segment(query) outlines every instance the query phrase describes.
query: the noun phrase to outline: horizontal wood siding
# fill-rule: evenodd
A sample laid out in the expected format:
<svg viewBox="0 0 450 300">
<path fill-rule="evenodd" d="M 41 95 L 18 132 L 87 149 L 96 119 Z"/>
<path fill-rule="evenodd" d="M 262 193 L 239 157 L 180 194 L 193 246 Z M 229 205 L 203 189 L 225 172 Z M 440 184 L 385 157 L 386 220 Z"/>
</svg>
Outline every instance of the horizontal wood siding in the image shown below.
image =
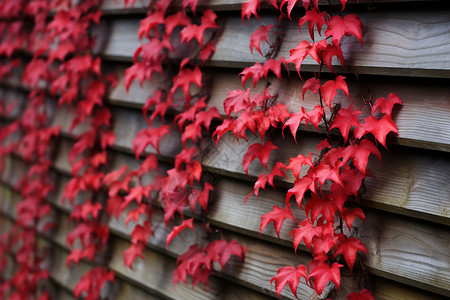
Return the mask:
<svg viewBox="0 0 450 300">
<path fill-rule="evenodd" d="M 383 161 L 370 160 L 370 168 L 373 176 L 365 180 L 366 192 L 363 200 L 368 220 L 358 223 L 356 233 L 370 253 L 361 260 L 370 275 L 369 281 L 376 299 L 442 299 L 450 296 L 450 88 L 448 82 L 450 75 L 450 9 L 438 1 L 426 1 L 431 8 L 421 9 L 424 4 L 405 0 L 376 2 L 395 3 L 395 10 L 384 4 L 381 10 L 367 10 L 373 1 L 361 1 L 352 1 L 351 9 L 360 15 L 364 24 L 364 47 L 354 38 L 343 38 L 343 47 L 347 64 L 344 68 L 335 60 L 335 71 L 347 75 L 351 101 L 339 91 L 335 100 L 341 107 L 362 106 L 362 97 L 385 97 L 392 92 L 398 94 L 404 103 L 403 108 L 394 111 L 400 137 L 388 139 L 389 150 L 382 151 Z M 249 177 L 242 168 L 243 155 L 255 138 L 238 142 L 232 135 L 225 135 L 216 147 L 211 141 L 203 141 L 204 156 L 201 163 L 214 179 L 215 190 L 208 209 L 207 220 L 215 231 L 228 240 L 234 239 L 248 248 L 244 262 L 234 257 L 224 270 L 215 265 L 209 287 L 172 284 L 172 273 L 176 265 L 176 258 L 193 243 L 201 241 L 201 233 L 182 232 L 166 249 L 166 237 L 179 218 L 165 227 L 161 215 L 154 215 L 155 231 L 143 252 L 145 259 L 136 258 L 132 269 L 124 266 L 122 253 L 129 247 L 134 220 L 127 227 L 124 221 L 132 205 L 118 219 L 112 218 L 107 221 L 111 234 L 107 252 L 99 254 L 94 262 L 83 261 L 77 266 L 65 267 L 69 250 L 65 237 L 72 228 L 68 217 L 74 205 L 61 201 L 64 188 L 70 177 L 68 154 L 73 145 L 75 136 L 87 130 L 83 124 L 71 132 L 70 126 L 75 114 L 68 108 L 56 109 L 56 105 L 49 105 L 48 110 L 52 118 L 51 124 L 61 126 L 61 137 L 55 147 L 52 169 L 57 189 L 47 197 L 54 211 L 51 216 L 59 226 L 52 235 L 40 234 L 40 243 L 51 249 L 50 274 L 52 296 L 56 299 L 73 299 L 74 286 L 87 270 L 96 265 L 106 265 L 116 273 L 116 282 L 107 286 L 102 293 L 110 299 L 124 300 L 155 299 L 276 299 L 277 295 L 270 281 L 280 267 L 308 263 L 311 257 L 303 242 L 295 254 L 289 234 L 296 224 L 287 219 L 278 238 L 271 224 L 260 234 L 261 215 L 270 211 L 274 205 L 283 206 L 287 189 L 295 182 L 292 173 L 275 184 L 277 188 L 260 192 L 259 200 L 252 196 L 243 204 L 258 175 L 265 170 L 259 163 L 250 164 Z M 147 124 L 142 115 L 142 108 L 148 96 L 165 83 L 166 78 L 155 75 L 152 84 L 133 82 L 128 93 L 124 86 L 124 72 L 131 64 L 135 50 L 142 42 L 137 37 L 140 19 L 144 17 L 149 0 L 137 1 L 134 8 L 123 9 L 123 0 L 105 0 L 102 8 L 105 14 L 97 31 L 101 41 L 97 49 L 104 60 L 104 67 L 118 75 L 119 83 L 108 95 L 107 103 L 113 115 L 113 130 L 116 136 L 107 168 L 112 171 L 126 165 L 131 169 L 139 167 L 131 148 L 132 140 Z M 260 21 L 253 18 L 246 27 L 239 16 L 243 0 L 200 0 L 199 5 L 217 10 L 221 31 L 217 37 L 216 52 L 204 67 L 206 77 L 210 78 L 208 107 L 216 107 L 224 117 L 223 101 L 231 90 L 243 88 L 238 73 L 255 62 L 264 62 L 267 58 L 249 50 L 249 36 L 262 24 L 277 24 L 277 17 L 262 7 Z M 16 152 L 6 158 L 0 177 L 0 234 L 13 226 L 20 195 L 14 188 L 29 167 Z M 290 112 L 297 112 L 302 105 L 309 110 L 317 104 L 317 98 L 309 93 L 302 97 L 303 82 L 295 76 L 288 77 L 285 69 L 282 81 L 270 76 L 270 90 Z M 301 125 L 297 134 L 298 146 L 289 136 L 286 140 L 279 134 L 270 138 L 281 149 L 269 159 L 269 168 L 276 161 L 288 162 L 287 158 L 313 151 L 324 137 Z M 7 104 L 16 100 L 19 104 L 8 117 L 0 116 L 0 126 L 19 118 L 28 90 L 19 82 L 22 75 L 18 72 L 0 83 L 0 100 Z M 157 157 L 163 170 L 173 167 L 174 156 L 181 150 L 180 134 L 175 132 L 162 139 Z M 284 37 L 273 57 L 289 57 L 289 51 L 298 44 L 298 19 L 283 28 Z M 360 289 L 360 279 L 344 274 L 340 291 L 343 295 Z M 317 294 L 302 280 L 297 291 L 300 298 L 319 299 Z M 319 71 L 313 59 L 306 59 L 302 65 L 302 73 Z M 183 46 L 180 51 L 198 60 L 199 48 Z M 15 268 L 12 258 L 0 275 L 7 278 Z M 281 299 L 296 299 L 286 287 L 281 294 Z M 81 193 L 73 203 L 81 203 L 93 194 Z M 180 56 L 173 55 L 167 69 L 175 68 Z M 304 218 L 304 212 L 293 208 L 297 221 Z M 166 122 L 172 121 L 179 111 L 169 111 Z M 185 210 L 185 217 L 196 217 L 195 222 L 202 222 L 189 210 Z M 366 108 L 358 118 L 362 120 L 370 114 Z M 254 91 L 262 91 L 266 85 L 259 84 Z M 157 153 L 150 145 L 145 153 Z M 271 50 L 263 44 L 262 51 L 266 54 Z M 302 38 L 308 36 L 306 28 L 302 28 Z M 151 176 L 143 178 L 144 183 L 150 182 Z M 332 78 L 329 71 L 323 78 Z M 252 87 L 248 81 L 245 88 Z"/>
</svg>

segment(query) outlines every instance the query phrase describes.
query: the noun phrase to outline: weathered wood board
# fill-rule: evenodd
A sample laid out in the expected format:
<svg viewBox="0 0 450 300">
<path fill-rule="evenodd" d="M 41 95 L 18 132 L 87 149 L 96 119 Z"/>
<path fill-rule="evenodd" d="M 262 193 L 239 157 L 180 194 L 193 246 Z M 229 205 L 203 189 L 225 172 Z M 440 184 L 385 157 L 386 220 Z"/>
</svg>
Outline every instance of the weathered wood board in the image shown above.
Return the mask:
<svg viewBox="0 0 450 300">
<path fill-rule="evenodd" d="M 450 14 L 444 10 L 432 11 L 398 11 L 394 13 L 378 12 L 363 13 L 361 17 L 365 27 L 365 33 L 363 39 L 366 44 L 362 48 L 356 38 L 350 37 L 342 41 L 342 47 L 348 68 L 343 68 L 336 63 L 332 66 L 336 72 L 348 72 L 362 74 L 442 78 L 450 78 L 450 50 L 446 46 L 446 42 L 450 37 Z M 263 62 L 265 59 L 255 52 L 252 56 L 249 51 L 248 36 L 262 24 L 270 24 L 276 22 L 276 18 L 261 18 L 261 23 L 252 19 L 247 27 L 239 17 L 228 17 L 224 19 L 223 31 L 216 46 L 216 51 L 208 64 L 223 67 L 243 67 L 251 65 L 256 61 Z M 111 36 L 103 47 L 103 57 L 116 60 L 131 61 L 134 53 L 141 43 L 136 35 L 130 35 L 129 32 L 137 32 L 139 27 L 139 21 L 132 18 L 119 18 L 111 20 L 107 26 Z M 289 51 L 297 46 L 299 37 L 297 22 L 291 22 L 286 29 L 284 38 L 277 56 L 289 57 Z M 318 71 L 318 64 L 310 58 L 306 58 L 302 65 L 302 71 Z M 306 27 L 301 30 L 307 36 Z M 267 47 L 263 54 L 268 54 Z"/>
</svg>

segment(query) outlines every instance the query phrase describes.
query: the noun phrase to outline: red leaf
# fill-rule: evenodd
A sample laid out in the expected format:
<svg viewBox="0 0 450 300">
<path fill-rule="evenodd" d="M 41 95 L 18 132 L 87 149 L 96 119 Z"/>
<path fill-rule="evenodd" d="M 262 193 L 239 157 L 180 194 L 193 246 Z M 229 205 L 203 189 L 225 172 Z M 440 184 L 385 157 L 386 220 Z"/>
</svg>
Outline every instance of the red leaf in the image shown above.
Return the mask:
<svg viewBox="0 0 450 300">
<path fill-rule="evenodd" d="M 320 236 L 322 232 L 322 228 L 314 226 L 310 219 L 306 219 L 299 224 L 298 228 L 296 228 L 291 231 L 289 236 L 293 235 L 293 242 L 295 253 L 297 250 L 298 246 L 301 242 L 303 240 L 307 248 L 311 251 L 311 244 L 314 238 Z"/>
<path fill-rule="evenodd" d="M 137 133 L 136 137 L 132 140 L 132 149 L 135 154 L 137 160 L 138 159 L 147 146 L 150 145 L 159 153 L 159 144 L 162 137 L 170 132 L 170 125 L 164 125 L 157 128 L 152 127 L 145 129 L 143 129 Z"/>
<path fill-rule="evenodd" d="M 359 122 L 357 116 L 362 112 L 360 111 L 354 111 L 353 108 L 353 104 L 346 109 L 342 108 L 341 108 L 338 113 L 335 117 L 331 125 L 330 130 L 334 128 L 338 128 L 344 138 L 344 145 L 347 141 L 349 132 L 352 126 L 357 127 L 355 128 L 359 127 Z"/>
<path fill-rule="evenodd" d="M 193 83 L 197 85 L 198 87 L 202 88 L 202 73 L 199 67 L 197 65 L 193 70 L 186 68 L 182 69 L 173 79 L 173 85 L 170 91 L 170 96 L 171 94 L 172 98 L 176 90 L 180 87 L 182 90 L 188 102 L 191 100 L 190 89 L 190 84 Z"/>
<path fill-rule="evenodd" d="M 354 135 L 358 140 L 364 135 L 369 132 L 373 134 L 376 139 L 386 148 L 386 140 L 388 133 L 393 132 L 398 135 L 398 131 L 396 126 L 391 117 L 386 114 L 379 120 L 372 116 L 367 117 L 361 125 L 355 130 Z"/>
<path fill-rule="evenodd" d="M 251 163 L 255 158 L 259 158 L 260 161 L 267 170 L 267 165 L 271 151 L 275 149 L 279 149 L 278 147 L 274 145 L 271 141 L 268 141 L 264 144 L 256 143 L 251 145 L 248 149 L 243 158 L 243 166 L 244 170 L 248 176 L 248 169 Z"/>
<path fill-rule="evenodd" d="M 251 53 L 253 54 L 253 48 L 257 48 L 256 49 L 262 56 L 263 54 L 260 47 L 261 42 L 264 41 L 268 44 L 269 44 L 268 37 L 269 30 L 274 27 L 271 25 L 267 26 L 263 25 L 261 25 L 256 31 L 251 34 L 250 39 L 250 45 L 249 45 Z"/>
<path fill-rule="evenodd" d="M 324 12 L 320 12 L 316 9 L 312 9 L 306 11 L 304 16 L 299 20 L 299 25 L 300 29 L 306 22 L 309 22 L 308 27 L 310 36 L 313 41 L 314 39 L 314 32 L 313 28 L 315 24 L 316 25 L 318 30 L 319 35 L 321 35 L 321 29 L 322 27 L 325 23 L 325 19 L 326 13 Z"/>
<path fill-rule="evenodd" d="M 142 244 L 131 244 L 129 248 L 123 252 L 123 255 L 124 265 L 129 268 L 133 270 L 132 265 L 136 257 L 137 256 L 141 257 L 143 260 L 144 258 L 142 254 L 142 251 L 144 247 L 144 245 Z"/>
<path fill-rule="evenodd" d="M 321 214 L 327 222 L 333 223 L 337 208 L 336 204 L 332 201 L 327 200 L 329 199 L 319 197 L 313 193 L 310 199 L 305 206 L 305 211 L 307 216 L 311 215 L 310 216 L 311 221 L 315 222 L 318 218 Z"/>
<path fill-rule="evenodd" d="M 171 232 L 167 235 L 166 242 L 166 248 L 167 248 L 172 239 L 177 235 L 183 230 L 187 228 L 189 228 L 192 230 L 194 230 L 193 225 L 193 218 L 189 218 L 191 219 L 183 220 L 181 224 L 177 226 L 174 226 Z"/>
<path fill-rule="evenodd" d="M 353 163 L 360 172 L 364 175 L 366 175 L 368 161 L 370 154 L 374 154 L 381 162 L 381 155 L 378 149 L 371 141 L 367 139 L 363 139 L 359 144 L 352 144 L 346 147 L 345 154 L 343 158 L 343 162 L 346 163 L 350 157 Z"/>
<path fill-rule="evenodd" d="M 311 177 L 307 175 L 297 180 L 295 180 L 294 185 L 290 190 L 289 188 L 286 198 L 286 203 L 291 197 L 291 196 L 295 194 L 297 204 L 300 206 L 305 192 L 309 190 L 310 190 L 315 193 L 315 184 L 316 182 L 310 178 Z"/>
<path fill-rule="evenodd" d="M 149 238 L 152 234 L 152 230 L 151 229 L 148 221 L 145 221 L 143 225 L 136 225 L 132 233 L 131 234 L 131 241 L 133 244 L 137 244 L 141 243 L 144 245 L 146 244 Z"/>
<path fill-rule="evenodd" d="M 334 73 L 334 71 L 332 65 L 332 58 L 336 55 L 344 68 L 344 59 L 342 51 L 339 47 L 332 45 L 328 45 L 322 53 L 322 55 L 323 61 L 328 68 Z"/>
<path fill-rule="evenodd" d="M 294 138 L 295 142 L 298 144 L 296 140 L 297 131 L 300 124 L 303 120 L 306 120 L 306 126 L 309 119 L 308 113 L 307 113 L 305 108 L 302 105 L 301 111 L 291 115 L 290 117 L 285 123 L 283 127 L 283 131 L 282 133 L 284 138 L 284 130 L 286 126 L 289 126 L 291 133 Z"/>
<path fill-rule="evenodd" d="M 233 240 L 232 240 L 228 243 L 227 243 L 221 252 L 219 262 L 223 270 L 224 268 L 225 270 L 225 266 L 229 259 L 230 259 L 231 255 L 234 255 L 242 259 L 243 259 L 246 253 L 247 249 L 245 246 L 243 246 L 239 245 L 237 241 Z"/>
<path fill-rule="evenodd" d="M 340 243 L 336 247 L 334 251 L 333 258 L 341 254 L 343 255 L 346 262 L 349 267 L 350 271 L 352 271 L 356 258 L 357 252 L 358 250 L 364 252 L 368 254 L 367 250 L 360 240 L 353 237 L 348 238 L 344 235 L 342 233 L 339 237 Z"/>
<path fill-rule="evenodd" d="M 375 299 L 371 292 L 366 289 L 362 289 L 360 293 L 354 292 L 350 294 L 347 296 L 347 300 L 375 300 Z"/>
<path fill-rule="evenodd" d="M 297 297 L 297 288 L 301 277 L 307 278 L 305 265 L 298 265 L 297 268 L 290 266 L 283 267 L 278 270 L 276 276 L 271 279 L 270 283 L 272 284 L 272 281 L 275 281 L 275 290 L 279 298 L 281 293 L 285 285 L 289 283 L 290 288 L 295 297 Z"/>
<path fill-rule="evenodd" d="M 346 224 L 348 229 L 351 230 L 352 225 L 356 217 L 360 218 L 363 222 L 364 224 L 366 218 L 364 213 L 361 208 L 356 208 L 352 209 L 346 208 L 341 215 L 344 220 Z"/>
<path fill-rule="evenodd" d="M 340 268 L 344 266 L 336 262 L 330 267 L 328 263 L 320 262 L 312 266 L 314 267 L 311 272 L 309 272 L 308 280 L 314 279 L 314 288 L 316 292 L 320 295 L 328 282 L 331 281 L 336 285 L 337 290 L 339 290 L 341 277 L 340 272 Z"/>
<path fill-rule="evenodd" d="M 337 15 L 332 17 L 327 24 L 327 29 L 325 32 L 326 37 L 332 36 L 332 42 L 334 46 L 340 47 L 340 42 L 343 36 L 348 36 L 353 35 L 360 41 L 361 45 L 363 44 L 362 37 L 362 33 L 361 29 L 363 25 L 359 17 L 355 15 L 347 15 L 343 18 Z"/>
<path fill-rule="evenodd" d="M 195 117 L 195 121 L 194 125 L 199 128 L 200 128 L 201 125 L 204 126 L 207 131 L 209 131 L 210 126 L 212 119 L 216 118 L 220 120 L 221 118 L 220 114 L 216 107 L 212 106 L 206 111 L 201 111 L 197 113 Z"/>
<path fill-rule="evenodd" d="M 387 101 L 386 99 L 382 97 L 376 100 L 372 108 L 371 113 L 374 114 L 378 108 L 380 108 L 380 112 L 387 115 L 391 117 L 392 111 L 393 108 L 395 104 L 403 105 L 401 100 L 400 99 L 396 94 L 392 93 L 390 93 L 387 97 Z"/>
<path fill-rule="evenodd" d="M 213 43 L 209 42 L 202 48 L 202 49 L 200 52 L 200 57 L 203 63 L 208 59 L 210 58 L 213 53 L 215 53 L 215 46 Z"/>
<path fill-rule="evenodd" d="M 299 179 L 299 177 L 300 171 L 303 165 L 307 165 L 311 167 L 311 168 L 315 168 L 312 162 L 311 153 L 310 153 L 308 157 L 303 156 L 305 155 L 300 154 L 296 157 L 292 158 L 290 158 L 289 165 L 285 168 L 292 170 L 293 173 L 295 178 Z"/>
<path fill-rule="evenodd" d="M 314 77 L 305 81 L 305 82 L 303 85 L 303 91 L 302 95 L 304 100 L 304 96 L 307 90 L 309 90 L 314 94 L 316 94 L 318 91 L 320 87 L 320 80 Z"/>
<path fill-rule="evenodd" d="M 325 83 L 320 87 L 321 95 L 323 99 L 327 106 L 331 109 L 332 101 L 336 95 L 337 88 L 343 91 L 345 95 L 349 98 L 349 93 L 347 84 L 345 81 L 345 77 L 341 76 L 337 76 L 336 80 L 335 81 L 331 80 Z"/>
<path fill-rule="evenodd" d="M 295 223 L 295 219 L 290 208 L 290 203 L 286 204 L 286 205 L 284 210 L 277 206 L 273 206 L 273 207 L 272 211 L 261 216 L 260 229 L 260 235 L 264 229 L 268 224 L 269 223 L 273 221 L 274 225 L 275 231 L 277 234 L 278 238 L 280 238 L 279 234 L 284 221 L 287 218 L 293 220 Z"/>
<path fill-rule="evenodd" d="M 198 1 L 199 0 L 183 0 L 182 5 L 184 10 L 186 10 L 186 9 L 188 5 L 190 6 L 193 13 L 195 14 L 196 8 Z"/>
<path fill-rule="evenodd" d="M 236 113 L 248 107 L 250 103 L 250 89 L 249 87 L 246 91 L 240 90 L 239 89 L 233 90 L 229 92 L 226 98 L 223 102 L 224 110 L 228 117 L 230 117 L 232 112 Z M 226 120 L 223 122 L 226 123 Z"/>
<path fill-rule="evenodd" d="M 246 17 L 249 21 L 252 14 L 258 19 L 259 19 L 259 17 L 257 13 L 257 10 L 259 10 L 261 0 L 248 0 L 248 1 L 242 4 L 242 8 L 241 17 L 243 22 L 245 17 Z"/>
</svg>

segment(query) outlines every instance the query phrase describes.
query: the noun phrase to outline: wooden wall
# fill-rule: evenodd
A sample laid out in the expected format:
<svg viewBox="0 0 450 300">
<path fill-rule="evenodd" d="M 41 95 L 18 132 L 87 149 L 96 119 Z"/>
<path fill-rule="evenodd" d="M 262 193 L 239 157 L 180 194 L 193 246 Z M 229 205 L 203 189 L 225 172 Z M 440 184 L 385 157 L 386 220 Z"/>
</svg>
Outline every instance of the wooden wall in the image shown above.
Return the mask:
<svg viewBox="0 0 450 300">
<path fill-rule="evenodd" d="M 367 178 L 364 204 L 367 208 L 367 222 L 360 225 L 357 233 L 370 253 L 363 263 L 371 275 L 369 281 L 376 299 L 442 299 L 450 296 L 450 49 L 450 8 L 445 6 L 445 1 L 362 1 L 351 8 L 361 16 L 365 30 L 363 49 L 355 39 L 343 46 L 354 49 L 352 56 L 345 57 L 349 68 L 335 67 L 338 73 L 348 73 L 350 91 L 356 94 L 370 92 L 375 99 L 393 92 L 399 95 L 405 105 L 394 115 L 400 135 L 383 154 L 383 164 L 372 161 L 371 169 L 375 178 Z M 114 299 L 266 299 L 277 297 L 270 280 L 280 267 L 309 262 L 310 256 L 303 244 L 295 255 L 289 233 L 296 224 L 287 219 L 278 239 L 271 225 L 259 234 L 261 215 L 270 211 L 273 205 L 284 205 L 284 190 L 292 185 L 293 177 L 280 182 L 277 190 L 262 191 L 259 201 L 252 196 L 243 206 L 244 199 L 263 167 L 253 162 L 247 177 L 242 167 L 242 157 L 248 146 L 245 142 L 237 143 L 233 136 L 225 136 L 217 146 L 207 144 L 202 166 L 215 178 L 215 194 L 207 216 L 212 226 L 220 230 L 226 239 L 236 239 L 248 248 L 244 264 L 234 259 L 224 271 L 217 269 L 207 288 L 178 284 L 174 289 L 171 278 L 177 255 L 185 251 L 196 239 L 185 232 L 171 243 L 168 251 L 165 247 L 165 238 L 170 230 L 161 225 L 149 240 L 143 259 L 136 259 L 132 270 L 123 266 L 122 252 L 128 247 L 132 228 L 124 226 L 124 217 L 109 220 L 111 235 L 108 266 L 116 272 L 117 282 L 104 289 L 104 295 Z M 106 66 L 120 77 L 118 86 L 110 94 L 107 101 L 113 113 L 113 127 L 117 138 L 112 150 L 111 170 L 124 165 L 137 166 L 131 150 L 131 140 L 146 124 L 140 109 L 158 83 L 140 85 L 135 81 L 127 94 L 123 84 L 124 70 L 131 65 L 134 50 L 140 45 L 137 35 L 140 20 L 144 17 L 148 0 L 136 3 L 135 8 L 124 10 L 122 1 L 107 0 L 103 7 L 105 13 L 100 30 L 101 43 L 98 48 Z M 241 0 L 200 0 L 200 4 L 218 10 L 220 27 L 224 28 L 211 61 L 204 68 L 212 78 L 209 105 L 214 106 L 223 114 L 222 102 L 230 90 L 240 88 L 241 84 L 237 75 L 244 67 L 265 59 L 258 54 L 249 53 L 249 36 L 261 24 L 275 24 L 278 18 L 267 10 L 261 11 L 261 21 L 251 20 L 246 27 L 240 19 Z M 62 126 L 62 137 L 55 147 L 54 172 L 58 190 L 48 198 L 59 224 L 55 234 L 42 237 L 42 243 L 50 246 L 51 255 L 50 272 L 55 299 L 73 299 L 72 291 L 76 282 L 92 263 L 82 262 L 79 267 L 66 268 L 65 261 L 69 251 L 64 239 L 71 228 L 69 221 L 70 205 L 61 203 L 62 191 L 70 172 L 67 155 L 74 142 L 73 134 L 68 131 L 73 116 L 68 109 L 54 112 L 53 124 Z M 19 156 L 11 155 L 6 160 L 0 187 L 0 231 L 12 227 L 15 217 L 15 208 L 21 197 L 11 188 L 28 168 Z M 316 105 L 314 98 L 308 96 L 301 102 L 302 80 L 292 77 L 281 82 L 274 80 L 271 89 L 279 94 L 279 98 L 293 113 L 302 105 L 309 109 Z M 273 141 L 281 150 L 272 159 L 282 160 L 295 154 L 313 151 L 321 137 L 302 130 L 299 145 L 275 136 Z M 4 101 L 24 100 L 27 91 L 14 76 L 1 83 L 0 98 Z M 295 47 L 299 37 L 296 21 L 284 28 L 286 34 L 276 57 L 289 56 L 289 50 Z M 179 137 L 171 136 L 162 141 L 159 159 L 170 167 L 171 160 L 180 148 Z M 343 274 L 342 295 L 357 290 L 362 279 Z M 302 298 L 317 298 L 312 289 L 300 282 L 298 294 Z M 317 66 L 312 60 L 305 60 L 301 71 L 317 71 Z M 282 298 L 294 298 L 287 288 L 282 293 Z M 343 97 L 336 101 L 343 103 L 348 100 Z M 303 212 L 295 211 L 300 220 Z"/>
</svg>

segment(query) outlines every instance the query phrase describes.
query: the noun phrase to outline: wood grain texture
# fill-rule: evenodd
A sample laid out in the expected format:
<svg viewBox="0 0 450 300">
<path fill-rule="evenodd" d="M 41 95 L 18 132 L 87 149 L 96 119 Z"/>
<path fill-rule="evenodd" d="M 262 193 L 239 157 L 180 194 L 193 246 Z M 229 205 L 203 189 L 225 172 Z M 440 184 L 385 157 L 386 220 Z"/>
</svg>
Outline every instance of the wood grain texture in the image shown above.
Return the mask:
<svg viewBox="0 0 450 300">
<path fill-rule="evenodd" d="M 369 259 L 364 263 L 375 274 L 444 294 L 448 293 L 445 289 L 440 291 L 434 287 L 430 287 L 427 279 L 432 275 L 434 280 L 443 280 L 443 284 L 447 284 L 449 256 L 446 252 L 450 238 L 449 232 L 441 229 L 437 226 L 414 224 L 412 220 L 395 220 L 394 216 L 388 217 L 372 213 L 367 218 L 373 221 L 359 228 L 358 232 L 365 243 L 370 253 Z M 208 216 L 213 224 L 253 236 L 257 236 L 259 231 L 259 219 L 261 214 L 270 210 L 273 205 L 283 206 L 284 199 L 281 192 L 262 192 L 259 202 L 253 197 L 249 199 L 245 206 L 240 205 L 246 189 L 245 184 L 239 182 L 222 179 L 216 186 L 217 191 Z M 277 268 L 295 260 L 290 250 L 273 245 L 267 245 L 263 242 L 242 237 L 230 233 L 232 237 L 247 245 L 249 252 L 255 251 L 254 257 L 258 257 L 258 249 L 262 248 L 261 253 L 273 253 L 278 257 L 286 258 L 288 262 L 279 262 L 280 258 L 270 258 L 263 264 L 266 271 L 271 261 L 275 261 L 272 272 L 276 272 Z M 270 278 L 270 273 L 264 278 L 255 282 L 255 274 L 261 274 L 261 270 L 252 271 L 252 268 L 262 267 L 258 263 L 262 258 L 255 258 L 248 254 L 244 265 L 240 267 L 238 274 L 231 272 L 230 276 L 257 285 L 265 279 Z M 128 237 L 134 226 L 124 227 L 124 220 L 126 212 L 118 222 L 112 219 L 109 225 L 113 233 Z M 189 237 L 182 234 L 179 238 L 175 239 L 169 248 L 175 254 L 179 254 L 186 250 L 187 245 L 192 243 Z M 149 243 L 161 251 L 164 247 L 167 230 L 158 229 Z M 282 243 L 286 245 L 291 243 L 287 233 L 295 226 L 293 222 L 287 221 L 281 233 Z M 52 237 L 61 245 L 68 229 L 63 226 L 60 230 L 61 234 L 56 234 Z M 401 266 L 404 262 L 405 249 L 415 249 L 406 266 Z M 262 236 L 271 236 L 273 241 L 277 240 L 270 224 Z M 423 257 L 427 257 L 427 269 L 423 270 Z M 303 217 L 299 210 L 294 210 L 299 219 Z M 59 224 L 66 224 L 67 220 L 60 219 Z M 257 260 L 254 264 L 252 258 Z M 420 283 L 415 282 L 420 278 Z"/>
<path fill-rule="evenodd" d="M 353 101 L 355 109 L 362 107 L 363 113 L 359 115 L 359 120 L 363 121 L 370 113 L 368 106 L 363 106 L 361 95 L 367 99 L 371 96 L 373 100 L 382 97 L 386 98 L 389 93 L 395 93 L 403 100 L 404 104 L 402 108 L 396 107 L 394 114 L 394 118 L 399 131 L 399 138 L 390 138 L 387 142 L 408 146 L 450 152 L 450 127 L 447 123 L 450 112 L 450 103 L 447 96 L 450 92 L 450 89 L 443 80 L 433 80 L 415 79 L 407 80 L 396 78 L 385 79 L 361 76 L 359 80 L 348 78 L 351 102 L 340 90 L 333 102 L 345 108 Z M 303 81 L 294 77 L 284 78 L 282 82 L 275 78 L 270 77 L 270 93 L 274 95 L 278 94 L 278 102 L 287 105 L 287 109 L 292 113 L 299 111 L 302 106 L 310 110 L 319 103 L 317 95 L 307 92 L 303 101 L 302 92 Z M 147 97 L 153 93 L 160 85 L 161 76 L 154 76 L 155 83 L 145 82 L 142 89 L 136 81 L 132 84 L 128 94 L 125 90 L 123 81 L 126 64 L 119 64 L 114 69 L 119 76 L 119 84 L 111 93 L 108 102 L 114 105 L 129 107 L 142 108 Z M 242 85 L 235 72 L 224 69 L 213 69 L 214 76 L 212 81 L 208 105 L 217 107 L 222 115 L 225 115 L 223 109 L 223 101 L 227 96 L 228 92 L 235 89 L 242 89 Z M 265 89 L 265 83 L 261 80 L 256 89 L 252 89 L 252 93 L 261 92 Z M 309 125 L 308 130 L 315 131 L 313 127 Z M 305 130 L 305 126 L 300 126 L 299 130 Z M 324 132 L 323 125 L 320 132 Z M 249 82 L 245 87 L 250 87 Z"/>
<path fill-rule="evenodd" d="M 450 16 L 448 11 L 440 10 L 432 11 L 417 11 L 373 12 L 358 13 L 364 25 L 363 48 L 358 41 L 352 37 L 342 40 L 341 46 L 343 50 L 346 63 L 350 68 L 350 72 L 355 72 L 359 74 L 373 74 L 403 76 L 448 78 L 450 74 L 450 51 L 446 45 L 446 41 L 450 38 Z M 287 25 L 285 37 L 278 55 L 289 57 L 289 51 L 297 45 L 299 41 L 305 38 L 307 30 L 306 26 L 302 28 L 303 36 L 299 37 L 298 32 L 298 26 L 295 21 Z M 309 57 L 302 65 L 302 71 L 317 71 L 317 64 Z M 333 66 L 336 72 L 349 71 L 339 66 L 336 60 Z M 292 64 L 290 69 L 294 69 Z"/>
<path fill-rule="evenodd" d="M 372 160 L 369 167 L 376 177 L 367 179 L 368 192 L 364 195 L 368 205 L 378 208 L 402 214 L 410 215 L 432 221 L 450 225 L 450 187 L 444 183 L 450 176 L 450 161 L 445 154 L 424 151 L 419 153 L 412 153 L 406 149 L 392 149 L 383 153 L 383 163 Z M 247 149 L 249 144 L 244 141 L 239 142 L 231 135 L 225 135 L 219 143 L 217 149 L 212 142 L 202 148 L 206 149 L 202 163 L 206 168 L 215 173 L 245 179 L 252 180 L 266 169 L 256 160 L 250 165 L 249 173 L 253 178 L 249 178 L 245 173 L 242 166 L 242 158 Z M 281 150 L 274 151 L 269 160 L 269 167 L 273 166 L 275 161 L 281 161 L 288 164 L 288 158 L 296 156 L 300 153 L 305 154 L 315 151 L 316 146 L 322 138 L 301 132 L 298 146 L 290 139 L 285 140 L 279 135 L 272 140 Z M 117 145 L 121 145 L 117 149 L 122 150 L 127 147 L 130 153 L 130 142 L 122 142 L 121 137 L 135 136 L 143 121 L 138 111 L 130 112 L 127 118 L 127 126 L 122 129 L 120 123 L 116 123 Z M 292 175 L 283 181 L 287 187 L 291 186 L 294 179 Z M 249 143 L 261 142 L 255 138 L 250 138 Z M 302 176 L 307 171 L 302 171 Z"/>
<path fill-rule="evenodd" d="M 372 12 L 360 14 L 365 27 L 364 46 L 360 46 L 359 41 L 352 37 L 343 39 L 342 47 L 348 68 L 342 68 L 335 62 L 335 71 L 352 73 L 419 77 L 450 78 L 450 50 L 446 46 L 446 42 L 450 37 L 450 14 L 446 11 L 436 11 Z M 257 29 L 261 23 L 257 21 L 251 21 L 249 26 L 245 26 L 239 17 L 228 17 L 223 19 L 224 25 L 222 34 L 216 46 L 216 52 L 208 64 L 224 67 L 242 67 L 251 65 L 256 61 L 265 61 L 257 54 L 251 56 L 248 46 L 249 35 Z M 128 34 L 138 30 L 140 21 L 130 18 L 113 19 L 107 26 L 110 33 L 110 37 L 104 46 L 103 55 L 107 58 L 125 61 L 131 61 L 133 53 L 140 44 L 136 35 Z M 306 35 L 298 36 L 298 22 L 292 22 L 287 26 L 282 44 L 277 56 L 289 57 L 289 51 L 297 45 L 300 39 L 304 39 Z M 318 71 L 318 64 L 310 58 L 306 58 L 302 65 L 302 71 Z M 268 24 L 276 21 L 276 18 L 262 19 L 262 23 Z M 301 31 L 307 33 L 305 29 Z"/>
<path fill-rule="evenodd" d="M 114 14 L 146 13 L 150 2 L 150 0 L 137 0 L 133 7 L 124 8 L 124 0 L 105 0 L 102 4 L 102 10 L 105 15 Z M 241 10 L 242 4 L 246 2 L 246 0 L 198 0 L 197 9 L 208 8 L 218 11 L 230 11 Z M 377 3 L 411 2 L 422 1 L 424 0 L 376 0 Z M 371 3 L 375 0 L 350 0 L 346 2 L 349 4 L 361 3 L 362 4 Z M 267 2 L 261 2 L 261 9 L 272 8 Z M 320 0 L 318 5 L 327 5 L 329 1 L 325 0 Z M 337 0 L 330 0 L 332 4 L 338 5 L 341 3 Z M 301 4 L 297 4 L 297 11 L 302 11 Z M 175 1 L 177 8 L 181 6 L 181 1 Z M 435 0 L 427 0 L 431 2 Z"/>
</svg>

